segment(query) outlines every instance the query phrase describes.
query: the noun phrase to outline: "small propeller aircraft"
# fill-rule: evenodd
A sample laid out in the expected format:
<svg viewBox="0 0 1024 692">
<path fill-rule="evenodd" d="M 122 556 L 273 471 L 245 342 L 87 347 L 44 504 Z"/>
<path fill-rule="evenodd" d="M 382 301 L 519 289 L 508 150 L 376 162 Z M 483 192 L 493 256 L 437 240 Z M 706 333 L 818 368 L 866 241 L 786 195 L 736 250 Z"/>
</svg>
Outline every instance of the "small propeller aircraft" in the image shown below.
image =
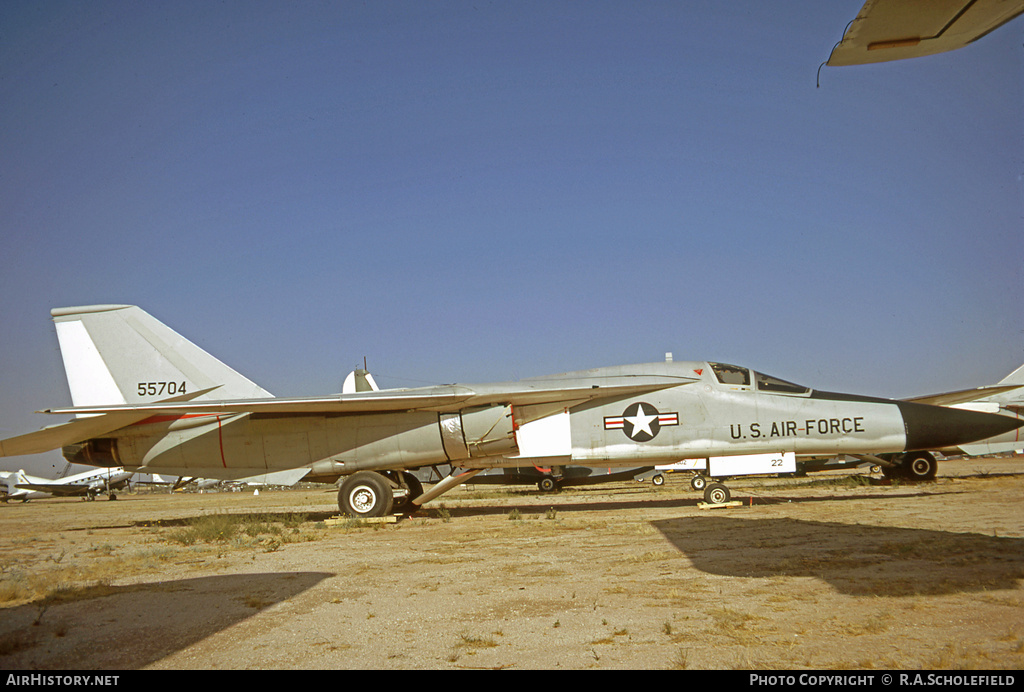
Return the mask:
<svg viewBox="0 0 1024 692">
<path fill-rule="evenodd" d="M 12 500 L 25 501 L 47 496 L 69 497 L 80 496 L 84 499 L 93 500 L 100 494 L 106 494 L 111 501 L 116 499 L 115 491 L 127 486 L 133 474 L 121 468 L 104 468 L 55 479 L 40 478 L 27 474 L 23 469 L 16 472 L 0 472 L 0 501 L 5 502 Z"/>
<path fill-rule="evenodd" d="M 712 476 L 793 472 L 796 456 L 862 455 L 912 476 L 934 475 L 935 459 L 928 451 L 990 438 L 1020 427 L 1024 421 L 1003 415 L 917 403 L 819 391 L 743 367 L 708 361 L 675 361 L 601 368 L 497 384 L 439 386 L 380 390 L 365 371 L 358 371 L 341 394 L 278 399 L 134 305 L 96 305 L 51 310 L 74 405 L 43 412 L 77 416 L 72 421 L 0 441 L 0 456 L 30 454 L 60 448 L 69 462 L 138 472 L 291 485 L 301 479 L 337 484 L 340 511 L 359 518 L 411 511 L 488 468 L 539 466 L 646 467 L 691 458 L 707 458 Z M 425 492 L 412 470 L 445 463 L 455 470 Z M 710 503 L 729 499 L 728 488 L 717 482 L 704 488 Z"/>
</svg>

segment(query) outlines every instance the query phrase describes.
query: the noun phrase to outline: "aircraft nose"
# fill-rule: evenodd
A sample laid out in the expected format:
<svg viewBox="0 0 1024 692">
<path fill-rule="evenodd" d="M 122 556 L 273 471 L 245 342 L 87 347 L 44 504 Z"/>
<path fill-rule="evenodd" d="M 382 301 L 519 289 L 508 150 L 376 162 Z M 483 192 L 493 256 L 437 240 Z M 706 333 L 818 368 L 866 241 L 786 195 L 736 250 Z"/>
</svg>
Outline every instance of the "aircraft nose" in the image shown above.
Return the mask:
<svg viewBox="0 0 1024 692">
<path fill-rule="evenodd" d="M 1020 427 L 1024 425 L 1024 421 L 1002 415 L 909 402 L 897 402 L 902 416 L 906 432 L 906 450 L 932 450 L 961 445 L 993 437 Z"/>
</svg>

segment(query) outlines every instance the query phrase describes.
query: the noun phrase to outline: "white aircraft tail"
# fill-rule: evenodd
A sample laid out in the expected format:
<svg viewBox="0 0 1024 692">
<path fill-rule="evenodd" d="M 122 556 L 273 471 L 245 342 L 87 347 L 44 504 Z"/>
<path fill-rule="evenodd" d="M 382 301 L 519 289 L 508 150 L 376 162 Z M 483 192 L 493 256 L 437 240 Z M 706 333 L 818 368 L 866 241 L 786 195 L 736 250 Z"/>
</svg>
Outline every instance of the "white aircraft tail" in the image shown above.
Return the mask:
<svg viewBox="0 0 1024 692">
<path fill-rule="evenodd" d="M 379 391 L 379 388 L 372 376 L 366 369 L 357 369 L 350 372 L 343 383 L 342 393 L 347 394 L 372 391 Z"/>
<path fill-rule="evenodd" d="M 1024 405 L 1024 364 L 1015 370 L 998 383 L 1001 386 L 1007 386 L 1018 385 L 1017 389 L 1013 389 L 991 396 L 990 400 L 997 403 L 1000 407 L 1021 414 L 1021 406 Z"/>
<path fill-rule="evenodd" d="M 15 472 L 0 471 L 0 493 L 6 496 L 13 495 L 16 489 L 15 484 L 17 481 Z"/>
<path fill-rule="evenodd" d="M 211 392 L 198 396 L 196 400 L 211 400 L 272 397 L 271 394 L 169 328 L 138 307 L 123 305 L 98 305 L 51 309 L 74 406 L 92 406 L 149 402 L 182 397 L 201 390 L 215 388 Z"/>
<path fill-rule="evenodd" d="M 18 471 L 0 472 L 0 484 L 2 484 L 2 493 L 8 498 L 13 498 L 26 495 L 27 491 L 17 487 L 18 484 L 27 484 L 31 481 L 23 469 L 19 469 Z"/>
<path fill-rule="evenodd" d="M 1001 380 L 999 384 L 1019 384 L 1024 385 L 1024 365 L 1022 365 L 1009 375 L 1002 380 Z"/>
</svg>

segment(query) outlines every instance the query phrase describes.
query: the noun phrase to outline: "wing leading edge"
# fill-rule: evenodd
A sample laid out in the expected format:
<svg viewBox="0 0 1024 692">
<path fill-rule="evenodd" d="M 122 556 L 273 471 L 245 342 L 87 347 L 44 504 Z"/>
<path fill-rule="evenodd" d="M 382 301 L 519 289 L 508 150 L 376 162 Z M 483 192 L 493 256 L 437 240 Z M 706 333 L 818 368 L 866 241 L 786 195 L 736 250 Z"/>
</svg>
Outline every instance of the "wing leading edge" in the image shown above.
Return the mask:
<svg viewBox="0 0 1024 692">
<path fill-rule="evenodd" d="M 379 413 L 402 411 L 456 411 L 460 409 L 501 403 L 516 406 L 563 403 L 573 405 L 597 399 L 627 397 L 686 384 L 697 380 L 691 378 L 670 376 L 639 376 L 630 378 L 614 377 L 566 386 L 508 385 L 477 388 L 455 385 L 404 390 L 386 390 L 329 396 L 300 398 L 266 398 L 214 401 L 161 401 L 145 404 L 126 404 L 46 409 L 44 413 L 86 416 L 63 424 L 0 441 L 0 456 L 40 453 L 108 434 L 158 415 L 220 414 L 309 415 Z"/>
<path fill-rule="evenodd" d="M 81 412 L 84 416 L 68 422 L 0 441 L 0 457 L 34 454 L 46 452 L 95 437 L 102 436 L 124 427 L 137 423 L 153 415 L 150 411 L 137 411 L 128 406 L 121 410 L 103 415 L 91 415 L 86 411 Z M 165 406 L 173 406 L 185 401 L 193 399 L 213 391 L 216 387 L 210 388 L 171 398 L 160 403 Z"/>
<path fill-rule="evenodd" d="M 875 63 L 931 55 L 961 48 L 982 37 L 1024 13 L 1024 0 L 868 0 L 848 27 L 842 39 L 834 48 L 827 62 L 831 67 Z"/>
</svg>

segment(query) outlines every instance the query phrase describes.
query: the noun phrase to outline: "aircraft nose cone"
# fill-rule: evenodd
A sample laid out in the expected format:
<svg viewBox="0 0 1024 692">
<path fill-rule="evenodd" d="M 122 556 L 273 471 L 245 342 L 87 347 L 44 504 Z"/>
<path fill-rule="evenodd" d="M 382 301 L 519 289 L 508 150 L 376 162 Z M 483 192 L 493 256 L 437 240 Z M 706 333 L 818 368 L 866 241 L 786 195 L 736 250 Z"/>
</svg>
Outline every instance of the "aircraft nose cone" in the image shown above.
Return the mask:
<svg viewBox="0 0 1024 692">
<path fill-rule="evenodd" d="M 993 437 L 1023 426 L 1024 422 L 1007 416 L 910 402 L 898 402 L 906 430 L 906 451 L 932 450 L 956 446 Z"/>
</svg>

